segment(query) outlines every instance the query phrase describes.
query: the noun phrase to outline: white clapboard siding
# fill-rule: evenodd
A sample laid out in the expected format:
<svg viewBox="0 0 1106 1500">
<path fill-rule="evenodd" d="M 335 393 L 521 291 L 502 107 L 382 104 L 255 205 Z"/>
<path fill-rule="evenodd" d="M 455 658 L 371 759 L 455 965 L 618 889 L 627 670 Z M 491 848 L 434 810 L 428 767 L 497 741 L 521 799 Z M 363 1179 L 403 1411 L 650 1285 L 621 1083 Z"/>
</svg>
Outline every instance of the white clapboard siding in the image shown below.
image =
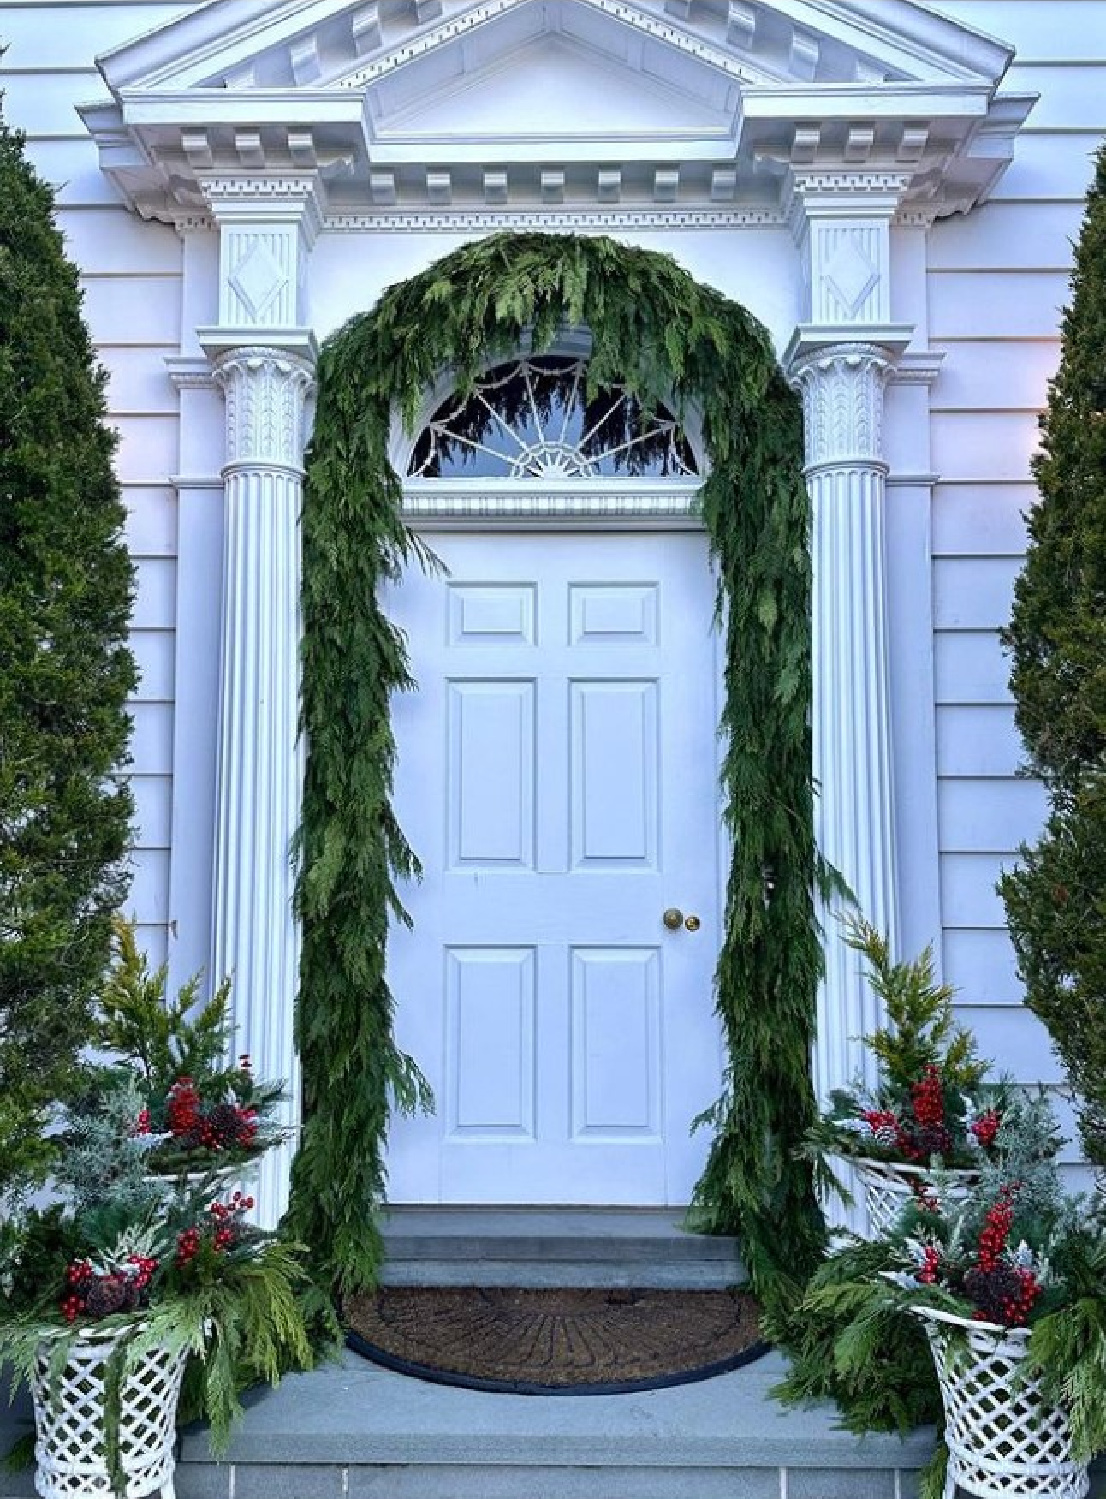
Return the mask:
<svg viewBox="0 0 1106 1500">
<path fill-rule="evenodd" d="M 173 703 L 174 693 L 175 657 L 174 630 L 170 627 L 166 629 L 147 629 L 134 631 L 131 645 L 141 677 L 140 691 L 143 702 Z"/>
<path fill-rule="evenodd" d="M 179 352 L 174 345 L 131 348 L 117 347 L 113 349 L 108 370 L 107 397 L 109 408 L 115 417 L 160 415 L 175 418 L 178 410 L 178 398 L 167 373 L 166 357 Z"/>
<path fill-rule="evenodd" d="M 936 701 L 940 704 L 1003 704 L 1009 701 L 1010 660 L 1002 647 L 998 634 L 994 632 L 941 631 L 935 633 L 934 650 L 935 655 L 934 670 Z"/>
<path fill-rule="evenodd" d="M 122 496 L 127 510 L 126 535 L 130 551 L 134 557 L 175 556 L 177 531 L 177 501 L 175 491 L 168 486 L 122 485 Z"/>
<path fill-rule="evenodd" d="M 1106 58 L 1106 13 L 1096 0 L 941 0 L 940 10 L 976 30 L 997 38 L 1015 47 L 1019 56 L 1070 60 L 1075 52 L 1086 58 Z"/>
<path fill-rule="evenodd" d="M 83 276 L 126 275 L 139 268 L 144 274 L 178 275 L 180 270 L 182 254 L 180 238 L 171 226 L 140 219 L 119 205 L 59 209 L 56 219 L 65 239 L 67 254 L 80 265 Z"/>
<path fill-rule="evenodd" d="M 1043 787 L 1035 780 L 1024 778 L 1011 782 L 992 778 L 939 780 L 938 791 L 939 835 L 942 849 L 950 853 L 994 853 L 1004 855 L 1024 841 L 1031 842 L 1039 836 L 1048 809 Z"/>
<path fill-rule="evenodd" d="M 996 202 L 1017 201 L 1039 204 L 1059 202 L 1081 205 L 1093 170 L 1093 157 L 1102 136 L 1096 131 L 1059 131 L 1035 127 L 1032 114 L 1020 133 L 1015 157 L 995 188 L 993 198 Z"/>
<path fill-rule="evenodd" d="M 1070 48 L 1079 48 L 1083 60 L 1051 62 L 1015 61 L 1007 73 L 1006 85 L 1010 91 L 1040 94 L 1031 118 L 1034 128 L 1082 132 L 1102 129 L 1102 77 L 1092 60 L 1093 54 L 1083 52 L 1083 38 L 1076 32 L 1066 39 Z M 1053 0 L 1043 0 L 1046 8 Z"/>
<path fill-rule="evenodd" d="M 1078 201 L 1035 204 L 1031 215 L 1026 215 L 1023 203 L 1002 201 L 983 204 L 969 216 L 954 216 L 934 228 L 928 262 L 932 272 L 970 271 L 987 274 L 996 264 L 1010 270 L 1060 270 L 1066 273 L 1069 261 L 1068 241 L 1077 235 L 1082 215 L 1082 194 Z"/>
<path fill-rule="evenodd" d="M 176 469 L 179 439 L 177 416 L 164 414 L 139 415 L 110 413 L 111 419 L 119 434 L 119 442 L 116 454 L 116 472 L 124 485 L 153 486 L 164 483 Z M 109 363 L 110 350 L 105 352 L 105 364 Z"/>
<path fill-rule="evenodd" d="M 199 0 L 143 0 L 98 0 L 31 0 L 27 3 L 5 2 L 0 9 L 0 33 L 10 50 L 4 62 L 13 67 L 18 66 L 48 72 L 71 68 L 88 68 L 94 56 L 126 42 L 197 7 Z"/>
<path fill-rule="evenodd" d="M 931 338 L 941 343 L 968 338 L 998 340 L 1037 338 L 1054 339 L 1058 332 L 1060 311 L 1068 296 L 1069 274 L 1056 268 L 1037 271 L 998 268 L 987 274 L 965 271 L 932 273 L 929 278 L 929 307 Z"/>
<path fill-rule="evenodd" d="M 942 557 L 934 560 L 933 583 L 934 624 L 936 629 L 989 630 L 1003 626 L 1009 619 L 1015 580 L 1020 570 L 1020 560 L 1015 557 Z"/>
<path fill-rule="evenodd" d="M 992 1005 L 1020 1006 L 1023 998 L 1023 987 L 1017 972 L 1016 955 L 1008 932 L 1003 928 L 947 928 L 943 940 L 944 972 L 946 980 L 957 990 L 960 1005 L 977 1005 L 988 1003 Z"/>
<path fill-rule="evenodd" d="M 133 273 L 82 278 L 85 318 L 104 364 L 110 370 L 112 349 L 117 348 L 180 346 L 180 275 L 149 275 L 136 269 Z M 135 318 L 135 308 L 141 308 L 142 318 Z"/>
<path fill-rule="evenodd" d="M 1037 501 L 1037 490 L 1030 481 L 1020 484 L 959 483 L 942 481 L 935 493 L 932 514 L 932 550 L 934 556 L 1023 556 L 1027 537 L 1027 515 Z"/>
<path fill-rule="evenodd" d="M 938 704 L 936 710 L 937 767 L 938 776 L 989 777 L 1014 778 L 1024 760 L 1024 748 L 1016 729 L 1012 704 L 972 706 Z"/>
<path fill-rule="evenodd" d="M 135 826 L 134 847 L 145 850 L 168 850 L 170 843 L 171 811 L 171 786 L 167 779 L 162 777 L 133 775 L 130 782 L 135 811 Z"/>
<path fill-rule="evenodd" d="M 939 376 L 933 387 L 931 407 L 934 412 L 975 412 L 979 410 L 1028 413 L 1035 432 L 1035 416 L 1043 405 L 1049 379 L 1056 373 L 1058 346 L 1054 340 L 1003 340 L 1002 358 L 997 358 L 994 341 L 957 339 L 950 342 L 933 338 L 930 345 L 944 356 Z"/>
<path fill-rule="evenodd" d="M 163 702 L 147 702 L 136 698 L 127 707 L 133 721 L 133 729 L 131 749 L 134 774 L 165 774 L 165 766 L 171 766 L 173 715 L 173 704 Z"/>
<path fill-rule="evenodd" d="M 934 225 L 929 244 L 930 342 L 946 356 L 932 395 L 933 468 L 939 474 L 932 510 L 935 685 L 944 975 L 957 989 L 961 1018 L 977 1030 L 983 1050 L 1023 1081 L 1061 1078 L 1046 1032 L 1020 1004 L 1023 991 L 995 882 L 1001 868 L 1013 866 L 1019 840 L 1033 838 L 1047 805 L 1038 785 L 1016 774 L 1024 761 L 1009 692 L 1009 665 L 997 633 L 1008 620 L 1013 582 L 1024 556 L 1027 512 L 1037 499 L 1029 464 L 1040 443 L 1037 419 L 1058 361 L 1060 317 L 1070 291 L 1071 242 L 1079 233 L 1095 152 L 1106 134 L 1106 6 L 1090 0 L 941 0 L 940 11 L 1013 45 L 1018 53 L 1002 87 L 1041 95 L 1016 143 L 1014 158 L 988 205 Z M 1069 1113 L 1067 1161 L 1079 1160 Z"/>
</svg>

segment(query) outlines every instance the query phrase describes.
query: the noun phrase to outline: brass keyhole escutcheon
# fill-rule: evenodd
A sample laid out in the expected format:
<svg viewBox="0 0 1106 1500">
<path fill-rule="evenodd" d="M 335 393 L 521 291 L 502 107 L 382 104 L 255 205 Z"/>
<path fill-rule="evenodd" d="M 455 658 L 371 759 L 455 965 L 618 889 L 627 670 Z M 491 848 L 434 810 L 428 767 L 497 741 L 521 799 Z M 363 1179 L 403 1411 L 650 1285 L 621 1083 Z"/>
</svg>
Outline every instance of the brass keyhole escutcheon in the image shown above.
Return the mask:
<svg viewBox="0 0 1106 1500">
<path fill-rule="evenodd" d="M 668 930 L 673 931 L 679 930 L 684 921 L 683 912 L 676 908 L 670 908 L 665 910 L 662 916 L 662 921 L 664 925 Z"/>
<path fill-rule="evenodd" d="M 684 921 L 685 928 L 690 932 L 695 932 L 699 930 L 701 925 L 700 918 L 694 914 L 689 914 Z"/>
</svg>

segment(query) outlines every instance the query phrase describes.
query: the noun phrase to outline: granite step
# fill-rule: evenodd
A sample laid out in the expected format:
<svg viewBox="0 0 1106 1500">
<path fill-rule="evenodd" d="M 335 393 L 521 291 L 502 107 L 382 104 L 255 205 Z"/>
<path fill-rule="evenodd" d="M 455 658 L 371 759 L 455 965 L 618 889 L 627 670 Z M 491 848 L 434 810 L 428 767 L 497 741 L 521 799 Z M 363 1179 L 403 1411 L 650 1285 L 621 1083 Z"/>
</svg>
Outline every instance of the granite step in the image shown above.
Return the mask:
<svg viewBox="0 0 1106 1500">
<path fill-rule="evenodd" d="M 744 1283 L 746 1276 L 735 1239 L 690 1233 L 683 1227 L 684 1209 L 553 1209 L 396 1206 L 389 1210 L 382 1224 L 387 1256 L 382 1281 L 389 1285 L 552 1287 L 625 1287 L 718 1290 Z"/>
</svg>

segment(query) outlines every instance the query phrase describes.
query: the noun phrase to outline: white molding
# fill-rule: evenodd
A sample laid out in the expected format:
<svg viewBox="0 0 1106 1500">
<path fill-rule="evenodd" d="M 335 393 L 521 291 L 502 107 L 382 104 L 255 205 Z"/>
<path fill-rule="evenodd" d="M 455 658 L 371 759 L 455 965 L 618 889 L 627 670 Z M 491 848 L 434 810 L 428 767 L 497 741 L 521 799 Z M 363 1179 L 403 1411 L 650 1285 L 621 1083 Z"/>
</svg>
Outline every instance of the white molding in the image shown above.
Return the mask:
<svg viewBox="0 0 1106 1500">
<path fill-rule="evenodd" d="M 403 210 L 334 211 L 325 216 L 324 229 L 335 232 L 370 232 L 375 231 L 445 233 L 513 229 L 571 233 L 591 230 L 601 232 L 612 229 L 646 229 L 713 230 L 743 227 L 776 227 L 786 222 L 781 210 L 768 206 L 721 208 L 710 206 L 676 205 L 667 208 L 615 209 L 566 206 L 555 211 L 519 208 L 439 211 Z"/>
<path fill-rule="evenodd" d="M 170 381 L 177 391 L 215 388 L 215 380 L 210 360 L 205 356 L 176 355 L 165 357 L 164 361 Z"/>
<path fill-rule="evenodd" d="M 448 481 L 407 479 L 403 484 L 403 512 L 409 523 L 426 524 L 483 525 L 497 523 L 555 528 L 578 523 L 600 526 L 644 527 L 682 523 L 699 526 L 698 497 L 703 480 L 654 482 L 630 480 L 596 480 L 556 484 L 487 480 Z"/>
</svg>

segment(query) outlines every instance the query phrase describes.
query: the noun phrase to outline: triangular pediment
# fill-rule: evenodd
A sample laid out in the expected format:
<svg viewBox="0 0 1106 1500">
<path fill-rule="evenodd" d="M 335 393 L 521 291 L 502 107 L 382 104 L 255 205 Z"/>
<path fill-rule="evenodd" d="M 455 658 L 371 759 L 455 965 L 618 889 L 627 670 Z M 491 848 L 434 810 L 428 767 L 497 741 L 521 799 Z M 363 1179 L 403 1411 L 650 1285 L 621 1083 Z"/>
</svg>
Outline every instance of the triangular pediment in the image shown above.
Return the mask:
<svg viewBox="0 0 1106 1500">
<path fill-rule="evenodd" d="M 661 133 L 673 142 L 713 136 L 728 141 L 733 121 L 732 86 L 719 78 L 712 88 L 695 90 L 678 86 L 677 81 L 595 52 L 560 35 L 542 35 L 503 57 L 427 91 L 397 91 L 395 104 L 386 86 L 374 101 L 373 125 L 375 141 L 442 143 L 460 140 L 510 146 L 512 155 L 523 151 L 536 137 L 580 144 L 656 142 Z"/>
<path fill-rule="evenodd" d="M 540 166 L 562 185 L 543 199 L 560 202 L 586 191 L 587 163 L 599 199 L 644 193 L 662 201 L 778 200 L 788 164 L 831 168 L 840 164 L 909 172 L 929 198 L 952 183 L 951 206 L 967 207 L 1001 171 L 1006 143 L 1029 106 L 997 95 L 1011 50 L 910 0 L 376 0 L 212 0 L 97 60 L 114 101 L 81 111 L 101 146 L 103 164 L 137 208 L 154 213 L 160 196 L 199 203 L 204 172 L 309 169 L 322 172 L 334 203 L 390 205 L 422 194 L 440 206 L 474 194 L 499 203 Z M 949 178 L 944 165 L 955 157 L 975 164 Z"/>
</svg>

